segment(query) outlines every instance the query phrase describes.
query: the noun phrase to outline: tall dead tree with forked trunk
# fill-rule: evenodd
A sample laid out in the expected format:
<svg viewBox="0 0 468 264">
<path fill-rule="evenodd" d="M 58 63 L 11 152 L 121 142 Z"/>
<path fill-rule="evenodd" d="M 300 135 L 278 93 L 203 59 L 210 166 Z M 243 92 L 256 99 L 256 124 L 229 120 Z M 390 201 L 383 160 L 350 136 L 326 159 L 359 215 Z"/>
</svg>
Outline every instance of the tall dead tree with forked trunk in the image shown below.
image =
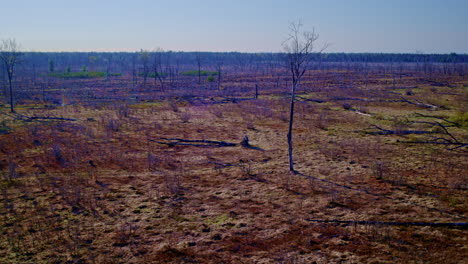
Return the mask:
<svg viewBox="0 0 468 264">
<path fill-rule="evenodd" d="M 3 39 L 0 43 L 0 59 L 3 63 L 7 74 L 9 87 L 10 103 L 10 109 L 11 113 L 15 113 L 14 106 L 13 80 L 15 73 L 15 67 L 19 61 L 22 54 L 19 50 L 21 46 L 13 39 Z"/>
<path fill-rule="evenodd" d="M 150 57 L 149 56 L 149 52 L 145 50 L 141 50 L 140 53 L 140 57 L 142 64 L 142 74 L 141 72 L 143 79 L 143 87 L 146 88 L 146 83 L 148 75 L 149 77 L 150 70 L 149 65 L 149 61 Z"/>
<path fill-rule="evenodd" d="M 285 58 L 286 62 L 286 66 L 292 78 L 291 97 L 289 123 L 287 138 L 288 144 L 289 168 L 290 172 L 295 172 L 294 168 L 293 155 L 292 133 L 294 116 L 295 93 L 300 82 L 310 65 L 312 55 L 314 52 L 316 42 L 320 36 L 314 31 L 303 31 L 301 22 L 296 23 L 291 23 L 290 25 L 288 38 L 283 43 L 283 48 L 286 54 Z M 314 53 L 320 53 L 328 46 L 326 45 L 320 50 Z"/>
</svg>

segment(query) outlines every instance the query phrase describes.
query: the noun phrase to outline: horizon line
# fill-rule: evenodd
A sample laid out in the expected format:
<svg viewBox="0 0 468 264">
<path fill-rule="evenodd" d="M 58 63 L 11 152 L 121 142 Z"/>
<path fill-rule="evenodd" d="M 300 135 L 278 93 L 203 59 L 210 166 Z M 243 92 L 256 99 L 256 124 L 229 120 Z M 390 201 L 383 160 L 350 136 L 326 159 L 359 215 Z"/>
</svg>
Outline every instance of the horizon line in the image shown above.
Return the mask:
<svg viewBox="0 0 468 264">
<path fill-rule="evenodd" d="M 152 53 L 160 52 L 187 53 L 230 53 L 253 54 L 283 54 L 288 53 L 283 51 L 206 51 L 194 50 L 190 51 L 184 50 L 163 50 L 159 51 L 144 49 L 130 51 L 120 50 L 113 51 L 111 50 L 99 51 L 101 50 L 78 50 L 74 51 L 68 50 L 45 50 L 35 51 L 37 50 L 22 51 L 20 52 L 27 53 L 138 53 L 142 51 Z M 357 52 L 335 51 L 333 52 L 313 52 L 311 53 L 334 54 L 400 54 L 423 55 L 458 55 L 467 56 L 468 53 L 462 53 L 453 51 L 449 52 L 444 52 L 440 53 L 434 52 L 423 52 L 419 51 L 411 52 L 371 52 L 369 51 Z"/>
</svg>

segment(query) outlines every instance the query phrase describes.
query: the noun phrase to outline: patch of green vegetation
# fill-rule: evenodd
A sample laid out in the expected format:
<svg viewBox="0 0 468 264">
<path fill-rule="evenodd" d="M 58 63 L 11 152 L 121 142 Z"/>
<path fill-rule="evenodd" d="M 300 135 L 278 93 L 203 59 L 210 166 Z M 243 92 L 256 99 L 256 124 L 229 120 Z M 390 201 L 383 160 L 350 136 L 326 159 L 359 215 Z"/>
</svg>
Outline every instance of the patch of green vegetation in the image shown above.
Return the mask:
<svg viewBox="0 0 468 264">
<path fill-rule="evenodd" d="M 416 135 L 412 134 L 408 136 L 408 142 L 418 142 L 419 140 L 419 139 Z"/>
<path fill-rule="evenodd" d="M 19 109 L 39 109 L 49 106 L 46 104 L 19 104 L 14 107 L 18 110 Z M 61 91 L 63 89 L 56 89 L 57 91 Z"/>
<path fill-rule="evenodd" d="M 151 72 L 149 73 L 148 73 L 147 77 L 151 78 L 160 77 L 166 77 L 167 75 L 167 73 L 162 72 L 154 73 L 156 72 Z M 139 72 L 138 75 L 139 77 L 143 77 L 144 75 L 144 73 L 143 72 Z"/>
<path fill-rule="evenodd" d="M 1 123 L 0 124 L 0 135 L 4 134 L 8 134 L 10 131 L 11 130 L 10 127 L 9 127 L 3 122 Z"/>
<path fill-rule="evenodd" d="M 378 113 L 372 117 L 375 119 L 378 120 L 385 120 L 386 118 L 382 113 Z"/>
<path fill-rule="evenodd" d="M 462 197 L 451 197 L 448 199 L 450 207 L 463 207 L 466 203 L 466 198 Z"/>
<path fill-rule="evenodd" d="M 132 108 L 143 109 L 158 106 L 160 106 L 164 104 L 164 102 L 157 101 L 154 101 L 150 102 L 145 102 L 133 104 L 132 104 L 128 106 Z"/>
<path fill-rule="evenodd" d="M 216 217 L 205 220 L 208 224 L 215 225 L 221 225 L 231 220 L 230 216 L 227 214 L 223 214 L 216 216 Z"/>
<path fill-rule="evenodd" d="M 99 72 L 89 71 L 91 72 L 86 71 L 82 71 L 80 72 L 64 72 L 52 73 L 48 74 L 48 76 L 53 77 L 64 79 L 79 79 L 98 78 L 102 78 L 106 77 L 106 73 L 104 72 Z M 123 74 L 119 73 L 111 73 L 107 76 L 120 76 Z"/>
<path fill-rule="evenodd" d="M 209 82 L 213 82 L 215 80 L 213 76 L 214 75 L 210 75 L 207 77 L 207 81 Z"/>
<path fill-rule="evenodd" d="M 201 72 L 200 70 L 200 75 L 203 76 L 212 76 L 217 75 L 220 73 L 216 71 L 206 71 L 202 70 Z M 189 70 L 191 71 L 182 72 L 181 75 L 190 76 L 197 76 L 199 75 L 199 71 L 197 70 Z"/>
<path fill-rule="evenodd" d="M 457 126 L 461 128 L 468 128 L 468 112 L 459 112 L 449 118 L 449 121 L 455 122 Z"/>
<path fill-rule="evenodd" d="M 171 218 L 177 222 L 189 222 L 190 220 L 190 219 L 180 215 L 172 215 Z"/>
</svg>

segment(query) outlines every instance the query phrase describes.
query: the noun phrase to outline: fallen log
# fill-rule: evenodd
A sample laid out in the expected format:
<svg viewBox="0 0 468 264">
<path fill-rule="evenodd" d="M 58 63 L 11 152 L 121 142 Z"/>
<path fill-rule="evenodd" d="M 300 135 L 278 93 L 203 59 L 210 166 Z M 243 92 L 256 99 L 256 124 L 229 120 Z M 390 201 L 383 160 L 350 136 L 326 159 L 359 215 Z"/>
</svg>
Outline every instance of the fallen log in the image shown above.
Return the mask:
<svg viewBox="0 0 468 264">
<path fill-rule="evenodd" d="M 419 134 L 431 134 L 434 133 L 430 131 L 412 130 L 403 130 L 399 131 L 393 130 L 384 129 L 377 126 L 374 126 L 375 128 L 379 130 L 380 131 L 365 131 L 364 133 L 372 135 L 400 135 Z"/>
<path fill-rule="evenodd" d="M 299 96 L 296 96 L 296 98 L 301 99 L 303 101 L 314 102 L 318 103 L 322 103 L 326 102 L 325 100 L 317 99 L 311 99 Z"/>
<path fill-rule="evenodd" d="M 379 102 L 383 100 L 378 100 L 366 99 L 358 98 L 342 97 L 334 97 L 330 99 L 333 101 L 355 101 L 372 102 Z"/>
<path fill-rule="evenodd" d="M 451 121 L 445 118 L 438 116 L 426 115 L 419 113 L 415 113 L 416 115 L 421 117 L 432 118 L 439 119 L 443 121 L 451 124 L 455 126 L 459 126 L 461 125 L 456 122 Z M 445 127 L 447 127 L 446 125 Z"/>
<path fill-rule="evenodd" d="M 32 116 L 32 117 L 24 115 L 18 114 L 16 114 L 17 118 L 23 120 L 28 121 L 37 120 L 39 121 L 44 120 L 48 120 L 65 121 L 77 121 L 77 119 L 70 118 L 52 117 L 48 117 Z"/>
<path fill-rule="evenodd" d="M 154 142 L 171 146 L 185 146 L 206 147 L 232 147 L 238 145 L 235 143 L 226 142 L 222 141 L 204 140 L 189 140 L 178 138 L 170 138 L 160 137 L 160 140 L 149 139 L 147 140 Z M 161 140 L 165 140 L 163 141 L 159 141 Z"/>
<path fill-rule="evenodd" d="M 325 223 L 347 224 L 348 225 L 371 225 L 394 226 L 420 226 L 443 227 L 453 227 L 466 228 L 468 227 L 468 223 L 462 222 L 443 223 L 429 222 L 392 222 L 370 221 L 355 221 L 339 220 L 333 219 L 335 220 L 325 220 L 311 219 L 307 218 L 303 219 L 310 222 Z"/>
<path fill-rule="evenodd" d="M 404 141 L 400 143 L 415 144 L 425 144 L 444 145 L 449 146 L 451 145 L 456 147 L 448 148 L 448 150 L 453 150 L 461 148 L 468 146 L 468 143 L 454 142 L 446 142 L 428 141 Z"/>
<path fill-rule="evenodd" d="M 364 113 L 357 110 L 353 111 L 357 114 L 370 117 L 372 115 L 370 114 Z"/>
<path fill-rule="evenodd" d="M 33 116 L 35 117 L 29 117 L 29 119 L 34 120 L 51 120 L 68 121 L 77 121 L 77 119 L 69 118 L 50 117 L 37 117 Z"/>
<path fill-rule="evenodd" d="M 414 105 L 419 106 L 425 108 L 435 109 L 439 108 L 439 106 L 423 103 L 418 100 L 414 99 L 414 101 L 411 101 L 407 99 L 403 98 L 401 98 L 401 101 L 404 102 Z"/>
<path fill-rule="evenodd" d="M 230 167 L 240 166 L 237 164 L 225 163 L 227 164 L 212 161 L 208 161 L 208 163 L 213 164 L 215 165 L 214 169 L 220 169 Z"/>
</svg>

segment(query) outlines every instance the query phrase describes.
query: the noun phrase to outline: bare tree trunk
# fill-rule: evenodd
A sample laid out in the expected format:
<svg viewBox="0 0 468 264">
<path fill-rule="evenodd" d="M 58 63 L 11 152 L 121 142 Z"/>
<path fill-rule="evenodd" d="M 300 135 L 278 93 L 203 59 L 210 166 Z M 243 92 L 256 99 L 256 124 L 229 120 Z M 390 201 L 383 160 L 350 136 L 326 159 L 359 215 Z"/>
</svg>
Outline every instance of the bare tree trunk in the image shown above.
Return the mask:
<svg viewBox="0 0 468 264">
<path fill-rule="evenodd" d="M 288 145 L 289 166 L 289 170 L 292 172 L 295 172 L 294 168 L 293 157 L 293 153 L 292 136 L 292 132 L 294 116 L 295 93 L 295 92 L 297 84 L 298 83 L 294 83 L 292 88 L 291 95 L 290 111 L 290 115 L 288 131 L 287 137 Z"/>
<path fill-rule="evenodd" d="M 255 99 L 258 99 L 258 85 L 256 82 L 255 87 Z"/>
<path fill-rule="evenodd" d="M 201 84 L 201 59 L 200 55 L 197 55 L 196 58 L 198 69 L 198 84 Z"/>
<path fill-rule="evenodd" d="M 135 88 L 137 80 L 136 67 L 136 55 L 135 53 L 132 57 L 132 96 L 135 92 Z"/>
<path fill-rule="evenodd" d="M 12 85 L 12 76 L 9 75 L 8 77 L 9 79 L 9 84 L 10 100 L 10 111 L 11 113 L 15 113 L 14 106 L 13 90 Z"/>
<path fill-rule="evenodd" d="M 14 68 L 17 62 L 18 62 L 18 58 L 23 54 L 18 51 L 19 46 L 14 39 L 5 39 L 0 42 L 0 58 L 3 62 L 5 67 L 4 67 L 7 73 L 9 83 L 10 97 L 10 109 L 11 113 L 15 113 L 14 106 L 13 89 L 13 85 L 12 83 L 14 75 Z"/>
<path fill-rule="evenodd" d="M 218 92 L 220 90 L 221 82 L 222 75 L 221 71 L 221 67 L 222 66 L 218 65 L 218 77 L 217 88 Z"/>
<path fill-rule="evenodd" d="M 36 66 L 33 62 L 32 69 L 33 67 L 32 71 L 33 69 L 33 77 L 32 75 L 33 80 L 33 84 L 35 87 L 37 83 L 36 82 Z"/>
<path fill-rule="evenodd" d="M 4 72 L 2 67 L 1 76 L 1 84 L 3 88 L 2 92 L 3 92 L 5 102 L 7 102 L 8 91 L 8 87 L 6 77 L 6 68 Z"/>
</svg>

